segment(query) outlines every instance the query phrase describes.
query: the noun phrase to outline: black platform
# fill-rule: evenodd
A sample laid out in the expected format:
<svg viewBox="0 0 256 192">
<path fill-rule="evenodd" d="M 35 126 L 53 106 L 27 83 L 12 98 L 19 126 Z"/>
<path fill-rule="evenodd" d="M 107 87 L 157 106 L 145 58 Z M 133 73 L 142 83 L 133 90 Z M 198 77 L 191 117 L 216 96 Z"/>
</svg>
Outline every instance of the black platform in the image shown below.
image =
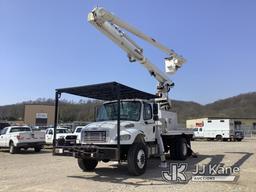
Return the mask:
<svg viewBox="0 0 256 192">
<path fill-rule="evenodd" d="M 138 90 L 122 84 L 115 82 L 109 82 L 105 83 L 91 85 L 88 85 L 76 87 L 72 87 L 66 88 L 56 89 L 56 92 L 61 93 L 66 93 L 75 95 L 85 97 L 102 100 L 107 100 L 128 99 L 145 99 L 147 100 L 157 98 L 157 96 L 149 93 Z"/>
</svg>

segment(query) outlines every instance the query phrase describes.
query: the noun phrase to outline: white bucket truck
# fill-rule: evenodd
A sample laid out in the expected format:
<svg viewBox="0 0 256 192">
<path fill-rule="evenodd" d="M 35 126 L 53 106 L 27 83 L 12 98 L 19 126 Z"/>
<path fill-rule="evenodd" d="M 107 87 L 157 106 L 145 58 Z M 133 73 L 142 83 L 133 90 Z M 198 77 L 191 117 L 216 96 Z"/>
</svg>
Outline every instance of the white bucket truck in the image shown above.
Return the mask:
<svg viewBox="0 0 256 192">
<path fill-rule="evenodd" d="M 89 124 L 82 129 L 80 143 L 69 148 L 77 159 L 79 167 L 84 171 L 90 171 L 94 170 L 99 161 L 107 162 L 112 160 L 128 162 L 128 171 L 133 175 L 141 175 L 146 171 L 147 159 L 153 156 L 159 156 L 161 159 L 161 166 L 166 166 L 165 154 L 169 152 L 172 159 L 180 160 L 184 160 L 192 154 L 190 141 L 193 135 L 193 131 L 185 128 L 178 128 L 176 113 L 171 111 L 171 103 L 168 97 L 168 93 L 175 84 L 168 78 L 167 74 L 162 72 L 155 66 L 143 54 L 143 50 L 120 29 L 122 28 L 144 40 L 166 53 L 169 56 L 165 59 L 166 67 L 166 72 L 173 73 L 186 61 L 183 57 L 178 55 L 172 50 L 167 48 L 152 38 L 142 33 L 133 27 L 119 19 L 109 12 L 102 8 L 97 7 L 90 12 L 88 16 L 88 21 L 126 52 L 130 62 L 139 61 L 158 82 L 157 91 L 156 95 L 149 94 L 115 82 L 79 87 L 75 87 L 60 89 L 56 89 L 56 108 L 55 119 L 57 119 L 58 100 L 62 92 L 106 101 L 98 111 L 97 115 L 96 122 Z M 54 153 L 60 152 L 59 148 L 64 147 L 55 145 Z M 57 126 L 57 122 L 55 122 L 55 127 Z"/>
</svg>

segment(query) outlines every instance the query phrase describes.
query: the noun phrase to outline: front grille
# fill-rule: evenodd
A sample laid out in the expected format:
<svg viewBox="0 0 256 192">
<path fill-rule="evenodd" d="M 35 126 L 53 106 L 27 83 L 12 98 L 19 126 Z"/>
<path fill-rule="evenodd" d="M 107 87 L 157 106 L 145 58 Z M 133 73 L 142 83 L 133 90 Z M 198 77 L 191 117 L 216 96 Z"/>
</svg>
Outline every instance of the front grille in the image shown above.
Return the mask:
<svg viewBox="0 0 256 192">
<path fill-rule="evenodd" d="M 106 131 L 85 131 L 84 134 L 84 142 L 92 141 L 97 142 L 106 142 Z"/>
<path fill-rule="evenodd" d="M 76 140 L 77 136 L 75 135 L 67 135 L 66 138 L 66 140 Z"/>
</svg>

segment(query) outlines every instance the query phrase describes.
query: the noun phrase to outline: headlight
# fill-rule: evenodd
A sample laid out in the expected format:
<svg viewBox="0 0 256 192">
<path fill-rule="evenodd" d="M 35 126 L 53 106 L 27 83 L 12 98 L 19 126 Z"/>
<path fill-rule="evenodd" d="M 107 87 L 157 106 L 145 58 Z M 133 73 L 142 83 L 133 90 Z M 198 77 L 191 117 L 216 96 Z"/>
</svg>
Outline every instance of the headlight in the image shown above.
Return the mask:
<svg viewBox="0 0 256 192">
<path fill-rule="evenodd" d="M 132 135 L 126 134 L 124 135 L 120 135 L 120 140 L 130 140 L 131 136 Z M 117 140 L 117 137 L 114 139 Z"/>
</svg>

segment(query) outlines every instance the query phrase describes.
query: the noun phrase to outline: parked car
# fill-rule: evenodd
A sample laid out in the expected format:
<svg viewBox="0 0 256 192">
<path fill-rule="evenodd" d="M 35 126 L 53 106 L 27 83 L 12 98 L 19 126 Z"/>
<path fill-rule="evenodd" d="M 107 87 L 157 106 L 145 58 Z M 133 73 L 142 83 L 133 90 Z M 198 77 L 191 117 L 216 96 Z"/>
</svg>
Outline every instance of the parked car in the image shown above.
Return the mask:
<svg viewBox="0 0 256 192">
<path fill-rule="evenodd" d="M 65 143 L 72 144 L 70 145 L 75 144 L 77 136 L 76 135 L 71 133 L 68 129 L 64 128 L 62 128 L 58 127 L 56 133 L 56 139 L 60 146 L 61 145 L 65 145 Z M 54 128 L 48 128 L 45 133 L 45 140 L 46 144 L 53 144 L 54 132 Z"/>
<path fill-rule="evenodd" d="M 43 147 L 45 143 L 45 139 L 44 141 L 45 136 L 44 132 L 38 131 L 32 131 L 31 127 L 25 126 L 9 126 L 1 130 L 0 135 L 0 147 L 3 148 L 9 148 L 9 152 L 12 154 L 17 153 L 21 148 L 26 149 L 30 148 L 34 148 L 35 152 L 40 152 Z"/>
<path fill-rule="evenodd" d="M 76 140 L 78 144 L 80 142 L 81 134 L 82 129 L 86 126 L 77 126 L 73 133 L 74 134 L 77 136 Z"/>
</svg>

